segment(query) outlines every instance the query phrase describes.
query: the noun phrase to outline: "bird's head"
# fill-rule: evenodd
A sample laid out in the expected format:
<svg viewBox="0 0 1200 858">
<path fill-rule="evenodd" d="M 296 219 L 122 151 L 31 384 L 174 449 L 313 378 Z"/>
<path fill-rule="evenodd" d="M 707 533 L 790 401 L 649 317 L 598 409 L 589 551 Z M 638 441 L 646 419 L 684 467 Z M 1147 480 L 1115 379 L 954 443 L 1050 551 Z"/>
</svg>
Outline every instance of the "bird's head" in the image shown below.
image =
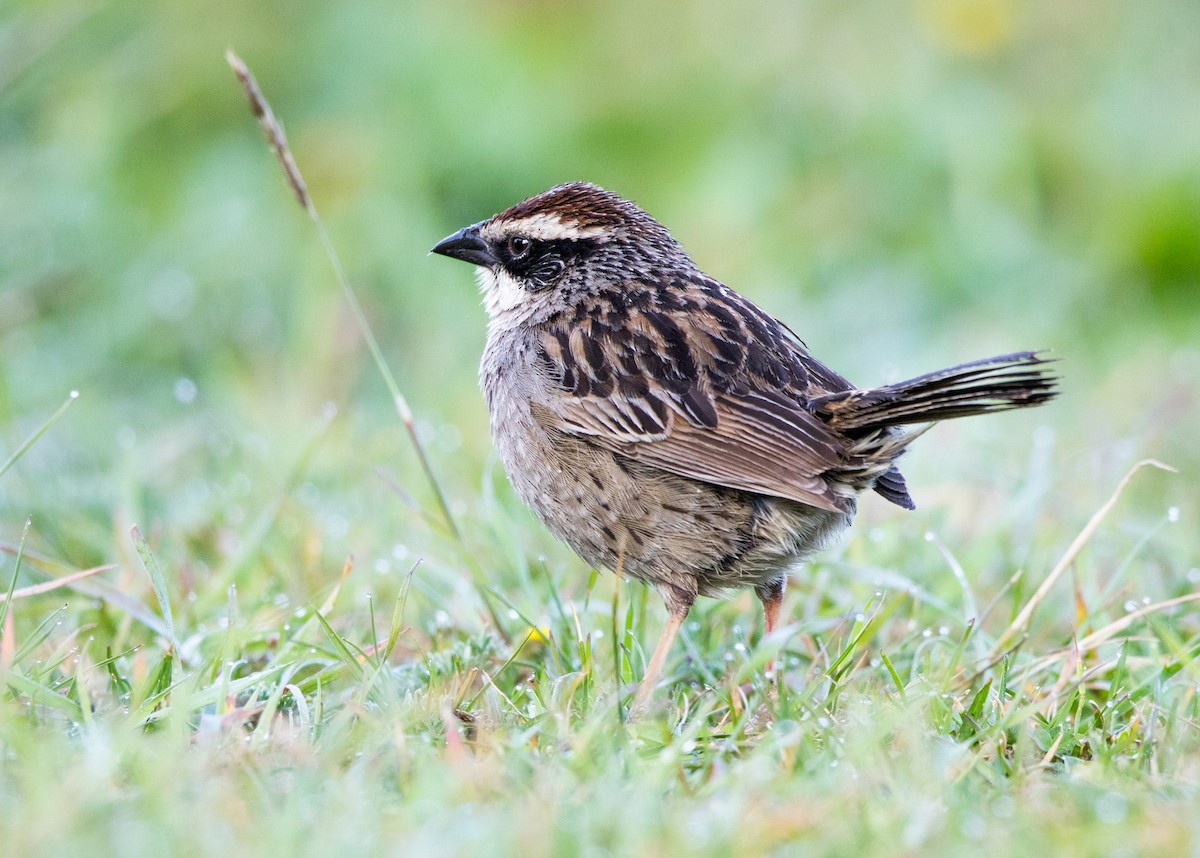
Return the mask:
<svg viewBox="0 0 1200 858">
<path fill-rule="evenodd" d="M 592 184 L 576 182 L 556 186 L 487 219 L 459 230 L 438 243 L 431 251 L 477 265 L 486 308 L 493 321 L 535 322 L 573 304 L 579 298 L 606 289 L 619 288 L 632 280 L 643 280 L 668 267 L 691 266 L 690 260 L 664 227 L 636 205 Z"/>
</svg>

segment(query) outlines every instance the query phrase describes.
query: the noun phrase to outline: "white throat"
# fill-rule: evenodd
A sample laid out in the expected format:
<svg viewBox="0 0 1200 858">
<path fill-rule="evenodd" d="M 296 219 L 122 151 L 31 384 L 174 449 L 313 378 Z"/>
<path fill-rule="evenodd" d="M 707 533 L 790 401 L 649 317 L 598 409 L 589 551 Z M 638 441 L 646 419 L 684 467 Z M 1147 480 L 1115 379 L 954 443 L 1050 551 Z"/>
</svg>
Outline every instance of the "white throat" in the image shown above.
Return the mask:
<svg viewBox="0 0 1200 858">
<path fill-rule="evenodd" d="M 529 295 L 519 282 L 503 269 L 495 270 L 485 267 L 477 267 L 476 271 L 480 289 L 483 295 L 483 303 L 490 319 L 496 319 L 501 316 L 512 315 L 529 301 Z"/>
<path fill-rule="evenodd" d="M 547 306 L 552 299 L 553 290 L 530 292 L 515 278 L 505 270 L 477 267 L 477 276 L 485 309 L 488 315 L 490 329 L 508 329 L 535 322 L 549 315 L 553 308 Z"/>
</svg>

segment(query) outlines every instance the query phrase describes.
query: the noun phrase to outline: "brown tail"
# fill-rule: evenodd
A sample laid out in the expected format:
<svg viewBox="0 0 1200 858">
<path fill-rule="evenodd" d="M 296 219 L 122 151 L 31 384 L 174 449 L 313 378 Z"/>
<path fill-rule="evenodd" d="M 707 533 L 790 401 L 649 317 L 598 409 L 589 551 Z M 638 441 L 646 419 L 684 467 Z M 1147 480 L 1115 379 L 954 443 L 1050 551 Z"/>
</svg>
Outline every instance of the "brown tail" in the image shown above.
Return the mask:
<svg viewBox="0 0 1200 858">
<path fill-rule="evenodd" d="M 846 391 L 827 395 L 814 400 L 810 404 L 814 411 L 826 418 L 831 426 L 851 435 L 894 426 L 924 423 L 1043 404 L 1056 396 L 1057 377 L 1050 373 L 1048 367 L 1052 360 L 1040 357 L 1038 352 L 1022 352 L 970 362 L 894 384 L 871 389 Z"/>
</svg>

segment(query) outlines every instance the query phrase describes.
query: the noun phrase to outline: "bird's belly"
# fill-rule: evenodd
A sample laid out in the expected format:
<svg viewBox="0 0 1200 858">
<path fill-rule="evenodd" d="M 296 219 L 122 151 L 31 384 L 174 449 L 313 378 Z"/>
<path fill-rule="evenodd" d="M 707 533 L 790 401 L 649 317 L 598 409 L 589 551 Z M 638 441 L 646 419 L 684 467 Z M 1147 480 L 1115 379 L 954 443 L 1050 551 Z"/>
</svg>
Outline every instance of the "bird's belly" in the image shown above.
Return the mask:
<svg viewBox="0 0 1200 858">
<path fill-rule="evenodd" d="M 492 410 L 492 431 L 497 450 L 514 490 L 555 536 L 569 544 L 585 561 L 684 594 L 713 594 L 726 588 L 756 586 L 779 578 L 791 567 L 830 541 L 849 524 L 850 516 L 699 482 L 621 456 L 581 438 L 541 427 L 525 407 Z"/>
</svg>

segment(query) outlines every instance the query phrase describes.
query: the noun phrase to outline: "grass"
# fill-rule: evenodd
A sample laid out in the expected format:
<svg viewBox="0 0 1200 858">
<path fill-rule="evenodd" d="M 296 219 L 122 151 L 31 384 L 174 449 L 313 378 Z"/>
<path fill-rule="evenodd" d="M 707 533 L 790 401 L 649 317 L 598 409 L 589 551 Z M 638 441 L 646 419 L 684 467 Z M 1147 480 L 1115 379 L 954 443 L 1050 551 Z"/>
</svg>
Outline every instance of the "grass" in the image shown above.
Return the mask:
<svg viewBox="0 0 1200 858">
<path fill-rule="evenodd" d="M 372 572 L 350 565 L 319 602 L 301 604 L 261 586 L 250 600 L 214 575 L 181 597 L 181 579 L 137 530 L 129 538 L 140 569 L 122 569 L 119 589 L 101 575 L 79 582 L 65 609 L 61 592 L 13 600 L 0 648 L 8 691 L 0 710 L 3 761 L 0 818 L 8 854 L 219 854 L 326 854 L 337 849 L 414 854 L 738 853 L 1021 852 L 1037 849 L 1093 854 L 1187 853 L 1195 843 L 1200 730 L 1197 614 L 1189 603 L 1146 604 L 1129 598 L 1139 555 L 1155 546 L 1153 533 L 1128 549 L 1115 575 L 1096 587 L 1078 558 L 1087 546 L 1061 547 L 1075 567 L 1075 600 L 1049 600 L 1011 647 L 1004 644 L 1009 621 L 1024 622 L 1047 568 L 988 582 L 945 574 L 941 561 L 970 570 L 1014 535 L 1015 526 L 992 530 L 969 557 L 955 557 L 939 536 L 921 553 L 886 535 L 869 540 L 876 569 L 846 551 L 800 576 L 787 627 L 760 641 L 749 598 L 702 602 L 689 620 L 653 716 L 626 724 L 618 711 L 619 690 L 627 699 L 662 616 L 645 589 L 520 558 L 487 595 L 502 606 L 496 627 L 472 593 L 436 594 L 422 562 L 372 597 L 349 585 Z M 517 512 L 508 500 L 470 518 L 469 534 L 509 528 Z M 50 559 L 25 552 L 23 562 L 50 579 L 64 574 Z M 761 670 L 768 657 L 780 662 L 782 680 L 774 696 Z M 1056 531 L 1066 522 L 1044 512 L 1037 528 Z M 1099 520 L 1083 534 L 1097 540 L 1113 523 Z M 921 569 L 898 560 L 920 553 Z"/>
<path fill-rule="evenodd" d="M 718 6 L 526 6 L 348 3 L 298 16 L 217 0 L 216 8 L 26 5 L 0 37 L 0 186 L 0 844 L 3 855 L 652 854 L 1197 854 L 1200 849 L 1200 509 L 1197 505 L 1197 208 L 1195 91 L 1194 5 L 1066 7 L 962 3 Z M 793 324 L 819 355 L 865 384 L 1014 348 L 1052 347 L 1062 359 L 1064 395 L 1045 409 L 939 425 L 905 459 L 918 510 L 907 514 L 867 498 L 848 540 L 794 573 L 782 628 L 766 640 L 752 595 L 698 603 L 670 657 L 653 713 L 631 724 L 622 717 L 665 616 L 652 592 L 587 568 L 520 507 L 490 451 L 473 375 L 484 324 L 464 271 L 424 259 L 437 237 L 557 181 L 582 176 L 638 198 L 672 227 L 703 264 Z M 277 101 L 309 183 L 300 202 L 328 218 L 315 237 L 268 163 L 220 54 L 241 48 Z M 781 666 L 777 693 L 762 676 L 768 660 Z"/>
</svg>

